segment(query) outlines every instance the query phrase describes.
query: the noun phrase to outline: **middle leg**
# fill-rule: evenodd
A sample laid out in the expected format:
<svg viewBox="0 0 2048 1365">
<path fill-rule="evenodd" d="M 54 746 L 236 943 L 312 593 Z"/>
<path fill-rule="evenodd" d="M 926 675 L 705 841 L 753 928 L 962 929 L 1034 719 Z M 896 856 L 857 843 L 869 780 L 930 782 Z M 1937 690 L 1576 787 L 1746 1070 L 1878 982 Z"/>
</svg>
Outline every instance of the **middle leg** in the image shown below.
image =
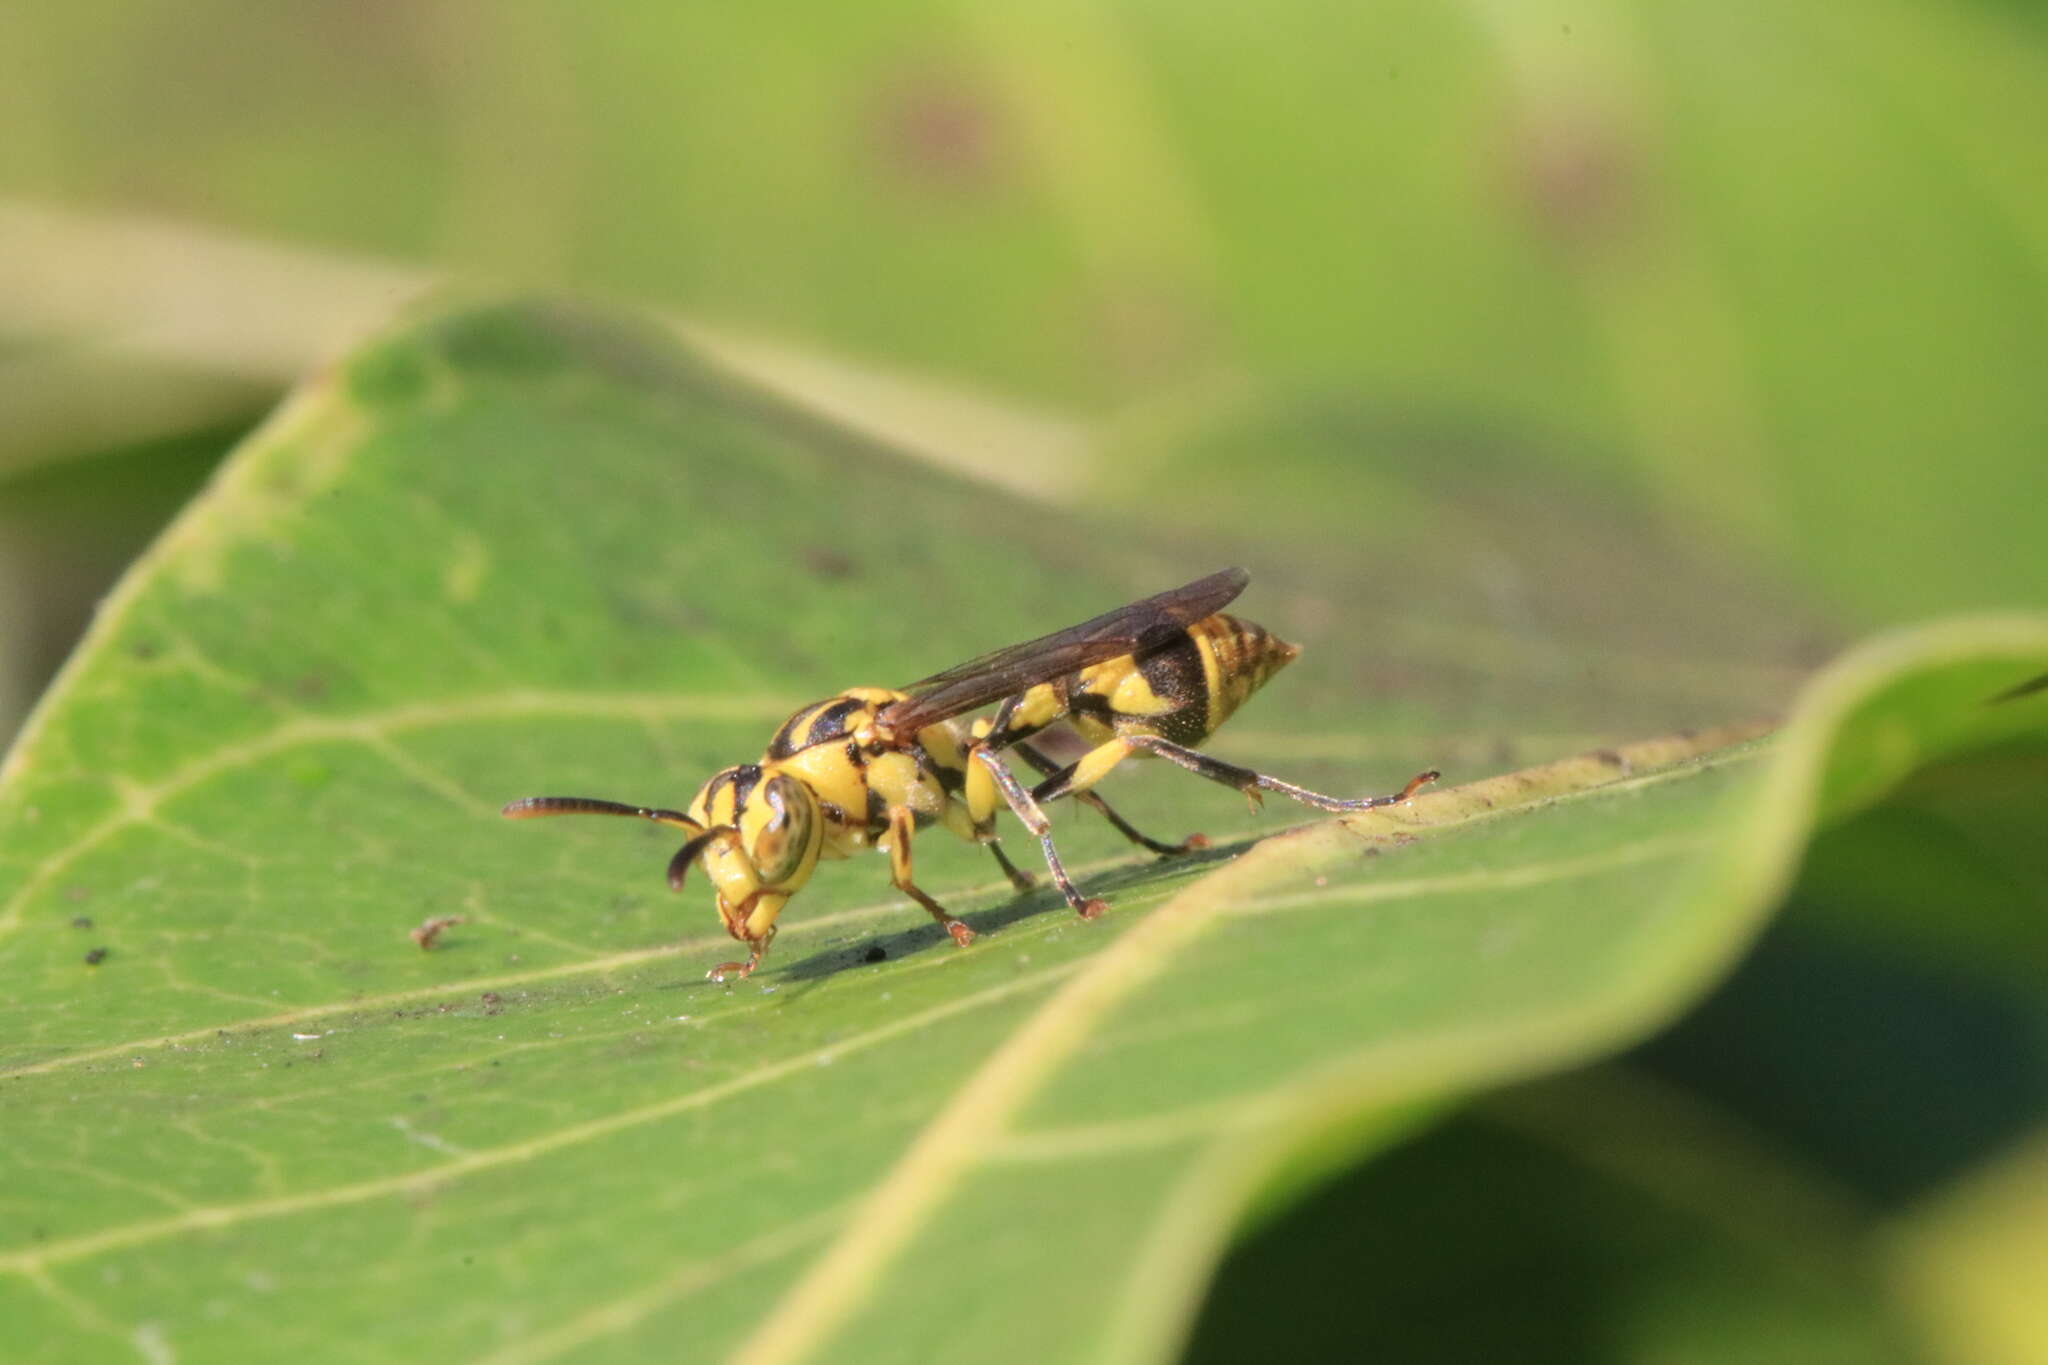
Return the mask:
<svg viewBox="0 0 2048 1365">
<path fill-rule="evenodd" d="M 1108 908 L 1105 901 L 1082 896 L 1065 870 L 1052 840 L 1049 821 L 1031 793 L 1024 789 L 998 753 L 978 744 L 970 752 L 970 761 L 977 762 L 990 774 L 1013 812 L 1039 840 L 1050 871 L 1068 904 L 1084 919 L 1096 918 Z"/>
<path fill-rule="evenodd" d="M 1017 867 L 1005 854 L 999 842 L 992 840 L 985 845 L 990 851 L 1014 889 L 1020 893 L 1034 890 L 1037 884 L 1036 879 L 1030 874 Z"/>
</svg>

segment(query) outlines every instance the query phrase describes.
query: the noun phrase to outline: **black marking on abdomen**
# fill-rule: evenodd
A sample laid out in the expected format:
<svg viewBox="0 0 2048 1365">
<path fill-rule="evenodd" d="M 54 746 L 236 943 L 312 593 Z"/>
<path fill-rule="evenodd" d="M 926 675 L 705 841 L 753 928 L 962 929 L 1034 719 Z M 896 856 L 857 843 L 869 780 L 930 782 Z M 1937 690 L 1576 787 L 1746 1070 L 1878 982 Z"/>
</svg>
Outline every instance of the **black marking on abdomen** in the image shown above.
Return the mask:
<svg viewBox="0 0 2048 1365">
<path fill-rule="evenodd" d="M 1108 696 L 1090 691 L 1078 690 L 1072 694 L 1069 706 L 1071 713 L 1095 719 L 1107 724 L 1111 723 L 1115 717 Z"/>
<path fill-rule="evenodd" d="M 1139 657 L 1135 664 L 1156 697 L 1173 708 L 1156 716 L 1130 718 L 1131 726 L 1177 743 L 1193 746 L 1209 734 L 1206 673 L 1199 645 L 1183 630 L 1176 639 Z"/>
</svg>

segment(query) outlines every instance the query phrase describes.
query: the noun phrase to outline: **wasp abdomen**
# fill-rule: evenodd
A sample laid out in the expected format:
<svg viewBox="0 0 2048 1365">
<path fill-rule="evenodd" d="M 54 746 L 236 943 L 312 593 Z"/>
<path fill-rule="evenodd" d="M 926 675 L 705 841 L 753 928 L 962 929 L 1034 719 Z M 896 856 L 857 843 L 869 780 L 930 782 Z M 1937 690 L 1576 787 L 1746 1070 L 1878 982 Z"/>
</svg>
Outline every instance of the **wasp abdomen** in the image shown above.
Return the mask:
<svg viewBox="0 0 2048 1365">
<path fill-rule="evenodd" d="M 1170 643 L 1134 657 L 1132 674 L 1121 681 L 1111 695 L 1114 729 L 1124 733 L 1153 733 L 1180 743 L 1196 744 L 1214 728 L 1202 649 L 1198 638 L 1184 631 Z"/>
<path fill-rule="evenodd" d="M 1157 736 L 1177 744 L 1195 745 L 1208 737 L 1271 676 L 1296 656 L 1299 650 L 1252 622 L 1217 614 L 1197 622 L 1144 651 L 1083 670 L 1075 682 L 1069 711 L 1077 729 L 1097 743 L 1113 734 Z"/>
<path fill-rule="evenodd" d="M 1202 658 L 1208 711 L 1205 734 L 1212 733 L 1269 679 L 1298 656 L 1300 648 L 1275 636 L 1257 623 L 1218 613 L 1192 625 L 1187 632 Z"/>
</svg>

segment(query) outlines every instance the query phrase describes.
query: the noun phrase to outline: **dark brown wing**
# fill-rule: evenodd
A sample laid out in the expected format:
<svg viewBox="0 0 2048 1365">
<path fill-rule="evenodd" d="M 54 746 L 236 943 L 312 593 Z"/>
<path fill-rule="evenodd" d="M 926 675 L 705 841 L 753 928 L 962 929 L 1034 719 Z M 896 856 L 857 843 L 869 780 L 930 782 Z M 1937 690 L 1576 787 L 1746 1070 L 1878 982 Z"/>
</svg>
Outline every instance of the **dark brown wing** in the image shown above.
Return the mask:
<svg viewBox="0 0 2048 1365">
<path fill-rule="evenodd" d="M 897 734 L 907 734 L 1080 669 L 1165 642 L 1187 626 L 1217 612 L 1239 595 L 1250 578 L 1245 569 L 1234 567 L 1106 613 L 1081 624 L 993 652 L 905 687 L 910 696 L 883 709 L 878 719 Z"/>
</svg>

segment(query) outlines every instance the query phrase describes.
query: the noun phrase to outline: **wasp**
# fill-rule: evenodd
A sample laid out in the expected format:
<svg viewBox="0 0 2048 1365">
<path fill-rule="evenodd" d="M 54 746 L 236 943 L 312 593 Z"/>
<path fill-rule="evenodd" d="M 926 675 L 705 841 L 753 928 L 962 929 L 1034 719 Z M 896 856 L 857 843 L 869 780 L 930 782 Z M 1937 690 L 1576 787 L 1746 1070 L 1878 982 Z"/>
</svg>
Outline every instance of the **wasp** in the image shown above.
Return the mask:
<svg viewBox="0 0 2048 1365">
<path fill-rule="evenodd" d="M 512 801 L 501 812 L 510 819 L 589 813 L 639 818 L 681 829 L 687 837 L 667 868 L 670 887 L 680 891 L 691 866 L 701 865 L 715 889 L 719 915 L 730 936 L 748 947 L 748 959 L 712 968 L 712 981 L 746 977 L 760 965 L 787 900 L 809 881 L 819 862 L 873 848 L 887 852 L 893 885 L 918 903 L 964 947 L 976 934 L 913 881 L 912 840 L 932 825 L 989 848 L 1011 885 L 1028 891 L 1035 881 L 1006 857 L 995 830 L 996 815 L 1005 805 L 1039 841 L 1049 871 L 1068 904 L 1085 920 L 1099 916 L 1107 905 L 1080 893 L 1057 855 L 1044 807 L 1066 796 L 1093 807 L 1130 841 L 1160 855 L 1173 855 L 1206 846 L 1200 834 L 1169 844 L 1141 834 L 1092 789 L 1130 757 L 1158 757 L 1245 794 L 1256 808 L 1267 791 L 1328 812 L 1356 811 L 1403 802 L 1440 773 L 1422 772 L 1394 795 L 1342 800 L 1201 754 L 1196 748 L 1300 651 L 1261 626 L 1221 612 L 1249 582 L 1246 570 L 1229 568 L 1048 635 L 990 653 L 900 689 L 855 687 L 796 711 L 777 731 L 758 762 L 728 767 L 707 780 L 685 812 L 582 797 L 535 797 Z M 1061 765 L 1031 741 L 1062 721 L 1091 746 L 1077 761 Z M 1035 769 L 1040 780 L 1026 788 L 1007 764 L 1012 753 Z"/>
</svg>

